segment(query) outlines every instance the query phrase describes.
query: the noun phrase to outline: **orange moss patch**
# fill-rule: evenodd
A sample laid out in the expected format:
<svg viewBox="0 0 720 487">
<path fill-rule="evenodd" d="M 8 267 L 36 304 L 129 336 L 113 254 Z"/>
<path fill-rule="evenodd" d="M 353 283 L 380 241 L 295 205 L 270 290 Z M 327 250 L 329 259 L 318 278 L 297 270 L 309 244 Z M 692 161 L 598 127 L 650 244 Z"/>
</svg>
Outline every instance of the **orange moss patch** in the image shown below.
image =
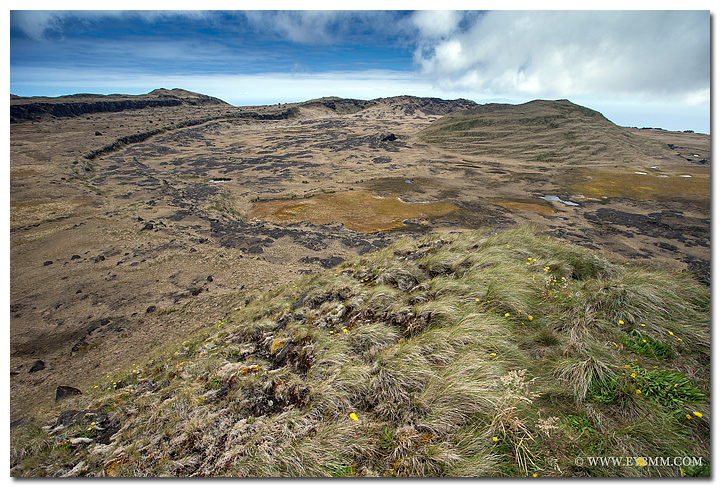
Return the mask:
<svg viewBox="0 0 720 487">
<path fill-rule="evenodd" d="M 707 200 L 709 205 L 711 192 L 710 169 L 697 170 L 701 168 L 683 168 L 676 172 L 665 172 L 661 174 L 668 177 L 658 177 L 661 173 L 648 171 L 648 174 L 636 174 L 631 171 L 619 172 L 605 172 L 586 170 L 581 173 L 584 179 L 572 186 L 571 192 L 593 198 L 608 197 L 622 197 L 645 200 L 667 200 L 678 199 Z M 689 174 L 693 177 L 680 177 L 681 174 Z"/>
<path fill-rule="evenodd" d="M 368 233 L 402 227 L 404 219 L 415 218 L 434 218 L 448 214 L 458 209 L 456 205 L 444 202 L 426 203 L 409 203 L 402 201 L 396 196 L 379 196 L 367 191 L 350 191 L 341 193 L 320 195 L 300 200 L 272 200 L 256 203 L 250 212 L 249 217 L 281 224 L 286 224 L 306 221 L 315 224 L 327 224 L 338 222 L 355 231 Z"/>
</svg>

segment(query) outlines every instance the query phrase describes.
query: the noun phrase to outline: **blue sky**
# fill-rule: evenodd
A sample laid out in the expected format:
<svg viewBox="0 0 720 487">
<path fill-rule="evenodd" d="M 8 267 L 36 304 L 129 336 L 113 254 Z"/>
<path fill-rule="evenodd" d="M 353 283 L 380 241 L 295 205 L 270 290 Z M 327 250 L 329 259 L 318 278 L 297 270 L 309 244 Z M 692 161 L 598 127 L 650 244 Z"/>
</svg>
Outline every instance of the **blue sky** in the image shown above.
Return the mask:
<svg viewBox="0 0 720 487">
<path fill-rule="evenodd" d="M 215 96 L 237 106 L 303 101 L 325 95 L 367 99 L 404 94 L 445 98 L 468 98 L 478 102 L 521 103 L 535 99 L 567 99 L 600 111 L 617 125 L 661 127 L 672 130 L 710 131 L 710 11 L 687 11 L 407 11 L 379 10 L 357 11 L 307 10 L 229 11 L 148 11 L 18 10 L 10 10 L 10 93 L 23 96 L 55 96 L 77 93 L 146 93 L 156 88 L 181 88 Z"/>
</svg>

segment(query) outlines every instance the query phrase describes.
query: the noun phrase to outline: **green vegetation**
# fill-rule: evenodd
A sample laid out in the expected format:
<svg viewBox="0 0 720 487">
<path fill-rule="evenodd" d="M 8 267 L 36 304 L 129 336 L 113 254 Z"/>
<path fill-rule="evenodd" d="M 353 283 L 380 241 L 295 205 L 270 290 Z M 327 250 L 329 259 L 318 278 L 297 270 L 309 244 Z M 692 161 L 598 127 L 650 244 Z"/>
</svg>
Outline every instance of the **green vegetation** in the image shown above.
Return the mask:
<svg viewBox="0 0 720 487">
<path fill-rule="evenodd" d="M 272 292 L 245 297 L 227 317 L 145 364 L 33 418 L 11 431 L 11 475 L 16 476 L 88 475 L 103 476 L 709 476 L 709 410 L 709 289 L 691 276 L 616 264 L 604 257 L 541 234 L 529 226 L 499 232 L 481 231 L 401 240 L 384 249 Z M 61 410 L 101 410 L 121 425 L 108 444 L 99 443 L 101 432 L 86 419 L 65 427 L 51 428 Z M 702 459 L 702 465 L 625 464 L 625 458 L 690 457 Z M 619 465 L 575 461 L 589 457 L 623 457 Z"/>
<path fill-rule="evenodd" d="M 643 137 L 628 132 L 612 123 L 598 112 L 572 103 L 567 100 L 536 100 L 520 105 L 488 104 L 453 112 L 437 120 L 421 131 L 419 135 L 423 141 L 454 152 L 530 162 L 554 162 L 567 164 L 604 163 L 608 161 L 625 162 L 653 161 L 670 155 L 669 149 Z"/>
</svg>

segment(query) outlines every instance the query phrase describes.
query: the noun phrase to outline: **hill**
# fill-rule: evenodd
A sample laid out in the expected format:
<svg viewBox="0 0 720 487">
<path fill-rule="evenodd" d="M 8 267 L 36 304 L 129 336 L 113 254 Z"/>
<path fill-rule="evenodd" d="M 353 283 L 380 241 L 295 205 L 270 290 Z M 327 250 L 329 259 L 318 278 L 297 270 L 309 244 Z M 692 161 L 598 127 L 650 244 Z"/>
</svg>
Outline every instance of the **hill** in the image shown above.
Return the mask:
<svg viewBox="0 0 720 487">
<path fill-rule="evenodd" d="M 486 104 L 451 113 L 431 124 L 420 132 L 420 139 L 451 151 L 485 157 L 495 160 L 514 160 L 537 163 L 580 164 L 597 163 L 627 163 L 648 160 L 670 160 L 673 154 L 666 144 L 641 137 L 615 125 L 598 112 L 565 100 L 537 100 L 518 105 L 502 104 Z"/>
<path fill-rule="evenodd" d="M 543 235 L 526 225 L 500 232 L 481 230 L 459 234 L 433 234 L 399 240 L 387 247 L 266 293 L 259 293 L 234 303 L 203 330 L 143 363 L 137 363 L 23 422 L 11 431 L 11 476 L 674 476 L 709 475 L 709 288 L 698 283 L 691 276 L 612 262 L 609 258 Z M 589 460 L 600 456 L 622 458 L 621 464 L 595 464 Z M 658 458 L 690 458 L 689 463 L 657 463 Z"/>
<path fill-rule="evenodd" d="M 180 89 L 167 90 L 162 88 L 143 95 L 115 95 L 79 94 L 56 97 L 19 97 L 11 94 L 10 103 L 10 116 L 11 124 L 25 120 L 38 120 L 44 117 L 74 117 L 89 114 L 108 112 L 116 112 L 154 107 L 203 106 L 231 107 L 220 99 Z"/>
</svg>

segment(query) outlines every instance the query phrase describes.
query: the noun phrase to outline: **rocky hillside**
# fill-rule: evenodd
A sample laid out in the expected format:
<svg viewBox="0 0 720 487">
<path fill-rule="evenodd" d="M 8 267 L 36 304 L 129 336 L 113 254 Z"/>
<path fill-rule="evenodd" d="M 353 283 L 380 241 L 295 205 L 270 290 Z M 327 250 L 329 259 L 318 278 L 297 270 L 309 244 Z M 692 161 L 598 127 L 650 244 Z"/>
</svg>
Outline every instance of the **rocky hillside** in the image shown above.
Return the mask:
<svg viewBox="0 0 720 487">
<path fill-rule="evenodd" d="M 267 293 L 259 293 L 234 303 L 223 316 L 207 317 L 207 328 L 117 375 L 110 375 L 87 390 L 59 390 L 57 406 L 18 422 L 11 431 L 11 476 L 541 476 L 706 476 L 710 474 L 709 289 L 688 275 L 615 264 L 606 257 L 543 235 L 523 225 L 509 230 L 430 235 L 400 240 L 387 247 Z M 622 464 L 591 463 L 597 457 L 622 457 Z M 670 464 L 654 462 L 657 457 L 670 458 Z"/>
<path fill-rule="evenodd" d="M 446 115 L 452 112 L 477 106 L 475 102 L 463 99 L 449 100 L 429 97 L 397 96 L 396 97 L 380 98 L 369 100 L 362 100 L 333 97 L 325 97 L 298 104 L 299 107 L 312 108 L 323 108 L 342 115 L 352 114 L 372 108 L 386 108 L 400 115 L 412 115 L 417 111 L 427 115 Z"/>
<path fill-rule="evenodd" d="M 181 105 L 196 106 L 215 106 L 228 105 L 220 99 L 180 89 L 157 89 L 145 95 L 113 95 L 79 94 L 53 98 L 45 97 L 19 97 L 11 94 L 10 103 L 10 119 L 11 123 L 27 120 L 36 120 L 47 116 L 60 117 L 76 117 L 81 115 L 142 109 L 150 107 L 176 107 Z"/>
</svg>

